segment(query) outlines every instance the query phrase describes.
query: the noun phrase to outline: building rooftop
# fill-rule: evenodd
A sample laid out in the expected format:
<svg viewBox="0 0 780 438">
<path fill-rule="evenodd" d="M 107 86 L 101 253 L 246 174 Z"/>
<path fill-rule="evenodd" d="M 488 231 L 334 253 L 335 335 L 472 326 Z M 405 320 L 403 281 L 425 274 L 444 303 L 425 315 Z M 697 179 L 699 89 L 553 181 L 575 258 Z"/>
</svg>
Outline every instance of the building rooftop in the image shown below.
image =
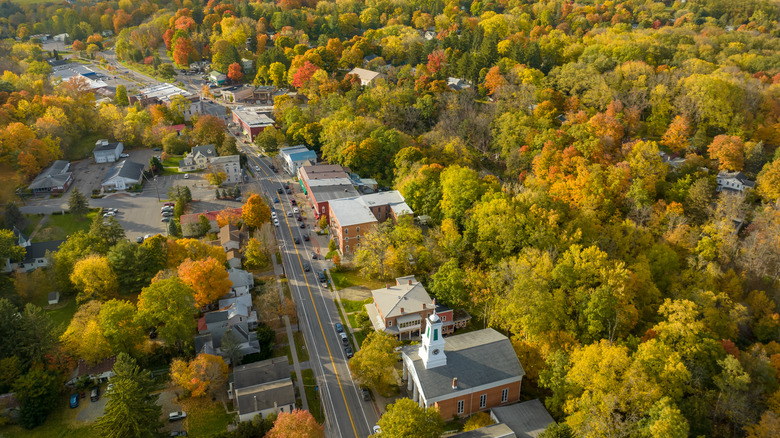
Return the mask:
<svg viewBox="0 0 780 438">
<path fill-rule="evenodd" d="M 360 68 L 353 68 L 347 75 L 357 75 L 360 79 L 362 83 L 368 83 L 379 76 L 380 76 L 380 73 Z"/>
<path fill-rule="evenodd" d="M 66 240 L 54 240 L 56 241 L 51 241 L 32 243 L 28 246 L 25 247 L 26 253 L 24 258 L 20 263 L 33 263 L 36 259 L 44 258 L 47 252 L 56 252 L 60 245 Z"/>
<path fill-rule="evenodd" d="M 540 434 L 551 424 L 556 423 L 539 399 L 535 399 L 521 403 L 512 405 L 493 408 L 491 412 L 493 416 L 501 423 L 505 424 L 515 433 L 518 438 L 535 438 Z"/>
<path fill-rule="evenodd" d="M 446 365 L 426 369 L 418 353 L 419 345 L 402 346 L 402 352 L 412 363 L 424 393 L 429 402 L 452 397 L 459 391 L 472 390 L 481 386 L 503 381 L 515 381 L 521 379 L 525 372 L 508 338 L 491 328 L 447 337 L 445 345 Z M 452 389 L 452 379 L 458 377 L 458 388 Z"/>
<path fill-rule="evenodd" d="M 103 182 L 105 182 L 113 178 L 118 177 L 126 178 L 134 180 L 140 179 L 144 169 L 144 165 L 127 160 L 124 160 L 115 165 L 107 172 Z"/>
<path fill-rule="evenodd" d="M 449 437 L 452 438 L 517 438 L 517 436 L 513 431 L 513 430 L 503 423 L 498 423 L 465 432 L 458 433 Z"/>
<path fill-rule="evenodd" d="M 331 216 L 336 219 L 341 227 L 369 223 L 376 223 L 377 219 L 363 200 L 359 197 L 350 197 L 352 198 L 333 199 L 329 201 Z"/>
<path fill-rule="evenodd" d="M 413 212 L 411 208 L 406 204 L 403 196 L 396 189 L 391 191 L 377 192 L 375 193 L 363 195 L 362 198 L 370 208 L 371 207 L 382 205 L 389 205 L 393 211 L 397 216 L 405 214 L 412 214 Z"/>
<path fill-rule="evenodd" d="M 70 162 L 62 160 L 57 160 L 48 168 L 44 170 L 33 180 L 29 186 L 30 189 L 37 189 L 42 188 L 63 186 L 71 177 L 72 173 L 68 171 Z"/>
<path fill-rule="evenodd" d="M 93 152 L 110 151 L 115 151 L 122 142 L 107 142 L 109 141 L 104 139 L 102 140 L 98 140 L 94 149 L 93 148 Z"/>
<path fill-rule="evenodd" d="M 343 167 L 339 165 L 325 164 L 318 164 L 316 165 L 309 165 L 303 166 L 299 169 L 300 177 L 309 181 L 313 181 L 323 179 L 339 179 L 344 178 L 349 179 L 349 176 Z"/>
<path fill-rule="evenodd" d="M 295 390 L 288 371 L 286 380 L 239 389 L 235 391 L 239 414 L 246 414 L 264 410 L 279 406 L 281 407 L 295 404 Z"/>
<path fill-rule="evenodd" d="M 432 300 L 423 285 L 415 280 L 414 277 L 403 277 L 396 279 L 397 285 L 371 291 L 376 307 L 385 318 L 398 316 L 421 311 L 425 309 L 433 309 L 434 305 Z"/>
<path fill-rule="evenodd" d="M 261 384 L 278 381 L 290 377 L 289 362 L 287 356 L 283 356 L 262 361 L 235 367 L 233 374 L 233 388 L 237 390 L 239 389 Z"/>
<path fill-rule="evenodd" d="M 160 84 L 140 89 L 136 97 L 140 99 L 156 99 L 162 102 L 168 102 L 175 96 L 180 95 L 184 97 L 190 97 L 191 93 L 172 84 L 168 83 L 162 83 Z"/>
<path fill-rule="evenodd" d="M 234 109 L 233 112 L 240 120 L 251 128 L 258 127 L 265 127 L 272 126 L 274 122 L 267 107 L 244 107 Z M 249 89 L 250 93 L 253 90 Z"/>
</svg>

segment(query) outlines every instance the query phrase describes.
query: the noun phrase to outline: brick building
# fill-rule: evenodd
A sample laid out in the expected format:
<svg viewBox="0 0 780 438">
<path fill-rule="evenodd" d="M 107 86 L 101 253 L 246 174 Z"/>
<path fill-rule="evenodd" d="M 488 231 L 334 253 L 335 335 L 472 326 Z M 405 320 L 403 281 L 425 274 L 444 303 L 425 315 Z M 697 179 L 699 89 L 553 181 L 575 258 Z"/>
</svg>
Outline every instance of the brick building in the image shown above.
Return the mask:
<svg viewBox="0 0 780 438">
<path fill-rule="evenodd" d="M 360 240 L 373 226 L 391 218 L 395 223 L 400 217 L 413 214 L 412 210 L 406 203 L 399 191 L 388 191 L 348 198 L 328 200 L 328 215 L 333 237 L 336 241 L 342 254 L 346 255 L 351 253 L 360 246 Z"/>
<path fill-rule="evenodd" d="M 437 407 L 442 417 L 447 420 L 457 416 L 461 418 L 496 407 L 512 404 L 519 401 L 522 379 L 525 372 L 508 338 L 491 328 L 449 337 L 445 340 L 443 336 L 441 319 L 434 313 L 427 320 L 427 326 L 420 345 L 410 345 L 402 348 L 403 376 L 413 400 L 423 407 Z"/>
<path fill-rule="evenodd" d="M 303 192 L 308 198 L 314 208 L 315 217 L 319 218 L 323 214 L 328 216 L 328 202 L 332 200 L 359 196 L 359 192 L 354 187 L 353 182 L 349 176 L 349 169 L 339 165 L 323 164 L 302 166 L 298 170 L 299 183 Z"/>
</svg>

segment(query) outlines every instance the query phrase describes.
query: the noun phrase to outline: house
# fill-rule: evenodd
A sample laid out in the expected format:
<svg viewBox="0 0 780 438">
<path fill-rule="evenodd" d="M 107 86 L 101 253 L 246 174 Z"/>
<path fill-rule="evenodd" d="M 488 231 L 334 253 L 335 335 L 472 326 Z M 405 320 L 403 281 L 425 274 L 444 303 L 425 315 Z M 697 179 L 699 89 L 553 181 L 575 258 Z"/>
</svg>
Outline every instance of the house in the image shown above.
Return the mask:
<svg viewBox="0 0 780 438">
<path fill-rule="evenodd" d="M 46 254 L 56 252 L 64 240 L 60 240 L 43 242 L 33 243 L 20 231 L 15 226 L 13 230 L 16 240 L 15 244 L 25 248 L 25 254 L 22 260 L 16 262 L 6 258 L 4 261 L 2 272 L 9 273 L 15 270 L 26 272 L 30 272 L 39 268 L 50 266 L 50 261 Z"/>
<path fill-rule="evenodd" d="M 179 165 L 178 168 L 179 172 L 191 172 L 197 170 L 203 170 L 207 168 L 210 161 L 218 156 L 215 146 L 212 143 L 207 145 L 201 145 L 193 147 L 189 153 L 179 161 Z"/>
<path fill-rule="evenodd" d="M 285 169 L 289 174 L 294 176 L 298 174 L 298 169 L 302 166 L 312 165 L 317 164 L 317 153 L 303 145 L 299 145 L 279 149 L 279 156 L 282 160 Z"/>
<path fill-rule="evenodd" d="M 670 155 L 662 151 L 659 154 L 663 162 L 669 165 L 674 169 L 678 169 L 686 162 L 685 158 L 678 157 Z"/>
<path fill-rule="evenodd" d="M 254 70 L 254 65 L 253 60 L 245 58 L 242 58 L 241 61 L 242 72 L 246 73 L 250 72 Z"/>
<path fill-rule="evenodd" d="M 250 86 L 235 86 L 222 90 L 222 97 L 224 101 L 234 103 L 245 103 L 248 101 L 254 101 L 254 87 Z"/>
<path fill-rule="evenodd" d="M 328 216 L 333 238 L 337 241 L 340 251 L 345 255 L 354 251 L 360 244 L 360 236 L 366 234 L 371 227 L 388 219 L 397 222 L 399 218 L 413 214 L 412 210 L 406 203 L 399 191 L 386 191 L 349 198 L 335 199 L 328 201 Z M 356 243 L 350 245 L 350 240 Z"/>
<path fill-rule="evenodd" d="M 416 280 L 414 276 L 398 277 L 395 285 L 371 291 L 373 302 L 365 305 L 370 320 L 376 331 L 383 331 L 393 335 L 399 339 L 410 339 L 418 337 L 425 328 L 425 322 L 430 315 L 434 313 L 434 309 L 443 323 L 442 334 L 450 334 L 454 331 L 453 314 L 452 310 L 443 306 L 436 306 L 435 302 L 431 299 L 423 285 Z"/>
<path fill-rule="evenodd" d="M 219 236 L 220 244 L 227 253 L 232 249 L 239 249 L 241 245 L 242 236 L 238 228 L 234 225 L 229 224 L 224 226 L 220 228 Z"/>
<path fill-rule="evenodd" d="M 257 312 L 253 309 L 252 294 L 245 294 L 243 295 L 220 299 L 218 302 L 219 309 L 228 312 L 227 316 L 229 325 L 232 326 L 241 323 L 246 323 L 249 330 L 253 330 L 257 328 L 258 322 Z"/>
<path fill-rule="evenodd" d="M 240 366 L 234 368 L 233 379 L 229 386 L 228 395 L 239 412 L 239 421 L 250 421 L 259 414 L 263 419 L 272 413 L 291 412 L 295 407 L 295 392 L 289 370 L 289 360 L 285 356 Z"/>
<path fill-rule="evenodd" d="M 209 74 L 209 81 L 216 85 L 221 85 L 225 84 L 227 80 L 227 76 L 224 74 L 220 72 L 216 71 L 211 71 Z"/>
<path fill-rule="evenodd" d="M 49 293 L 47 298 L 48 300 L 48 304 L 51 305 L 58 304 L 60 299 L 60 293 L 55 291 L 56 292 L 51 292 Z"/>
<path fill-rule="evenodd" d="M 103 190 L 126 190 L 134 185 L 141 184 L 143 177 L 144 165 L 128 160 L 124 160 L 109 169 L 101 184 Z"/>
<path fill-rule="evenodd" d="M 198 330 L 199 334 L 194 337 L 195 354 L 204 353 L 223 356 L 228 364 L 231 360 L 222 347 L 225 336 L 234 336 L 241 357 L 261 352 L 256 333 L 252 330 L 257 327 L 257 314 L 252 308 L 251 295 L 244 296 L 220 301 L 220 306 L 219 310 L 205 313 L 203 317 L 198 321 Z"/>
<path fill-rule="evenodd" d="M 269 85 L 271 86 L 257 86 L 254 91 L 254 104 L 260 104 L 264 103 L 269 104 L 273 104 L 273 99 L 276 95 L 281 93 L 275 86 Z"/>
<path fill-rule="evenodd" d="M 218 172 L 224 172 L 225 176 L 225 180 L 221 183 L 226 184 L 233 184 L 242 183 L 243 175 L 240 164 L 240 155 L 231 155 L 229 156 L 223 156 L 212 158 L 209 163 L 209 169 Z"/>
<path fill-rule="evenodd" d="M 242 269 L 242 255 L 238 249 L 231 249 L 226 252 L 226 261 L 230 268 L 237 269 Z"/>
<path fill-rule="evenodd" d="M 734 172 L 720 171 L 717 176 L 717 191 L 720 192 L 727 191 L 725 192 L 744 194 L 746 190 L 754 189 L 755 185 L 755 182 L 748 179 L 745 175 L 740 172 Z"/>
<path fill-rule="evenodd" d="M 249 136 L 252 142 L 258 134 L 268 127 L 273 126 L 274 122 L 271 116 L 273 106 L 255 106 L 253 107 L 233 108 L 233 122 L 239 127 L 243 134 Z M 252 95 L 254 96 L 254 91 Z"/>
<path fill-rule="evenodd" d="M 228 276 L 232 284 L 231 291 L 224 297 L 232 297 L 246 295 L 254 288 L 254 278 L 251 273 L 240 269 L 228 269 Z"/>
<path fill-rule="evenodd" d="M 190 237 L 198 235 L 200 231 L 199 226 L 200 216 L 204 216 L 208 219 L 211 226 L 208 232 L 215 232 L 219 230 L 216 219 L 218 215 L 222 210 L 218 211 L 209 211 L 198 213 L 187 214 L 180 217 L 180 222 L 182 229 L 183 237 Z M 226 209 L 230 214 L 241 215 L 242 210 L 239 206 L 238 208 Z"/>
<path fill-rule="evenodd" d="M 94 149 L 93 150 L 93 155 L 96 163 L 114 162 L 118 160 L 123 151 L 123 142 L 110 142 L 107 140 L 103 139 L 97 141 Z"/>
<path fill-rule="evenodd" d="M 436 313 L 428 317 L 420 345 L 402 346 L 403 376 L 413 400 L 423 407 L 437 407 L 442 418 L 448 420 L 457 416 L 461 418 L 472 414 L 519 401 L 522 379 L 525 372 L 508 338 L 491 328 L 447 337 L 446 342 L 442 332 L 443 323 Z"/>
<path fill-rule="evenodd" d="M 63 34 L 58 34 L 53 36 L 52 39 L 57 42 L 67 43 L 70 41 L 70 37 L 68 33 L 61 33 Z"/>
<path fill-rule="evenodd" d="M 62 160 L 56 160 L 51 166 L 40 173 L 32 182 L 28 188 L 35 193 L 61 193 L 66 191 L 73 180 L 72 172 L 69 171 L 70 166 L 70 162 Z"/>
<path fill-rule="evenodd" d="M 116 361 L 116 356 L 108 358 L 94 365 L 89 365 L 82 359 L 79 360 L 76 368 L 71 376 L 71 378 L 67 383 L 67 385 L 72 386 L 80 379 L 86 376 L 97 383 L 102 383 L 108 380 L 115 375 L 113 368 Z"/>
<path fill-rule="evenodd" d="M 339 165 L 323 164 L 316 165 L 307 165 L 301 166 L 298 170 L 299 183 L 303 192 L 309 199 L 314 209 L 315 217 L 319 218 L 322 215 L 328 215 L 328 202 L 332 200 L 359 196 L 358 192 L 355 188 L 353 182 L 348 173 L 348 169 Z"/>
<path fill-rule="evenodd" d="M 447 82 L 448 87 L 453 91 L 460 91 L 464 89 L 471 88 L 471 84 L 467 81 L 463 79 L 451 77 L 448 77 Z"/>
<path fill-rule="evenodd" d="M 384 77 L 380 73 L 360 68 L 354 68 L 346 75 L 356 75 L 360 80 L 362 86 L 367 86 L 371 84 L 371 82 L 380 77 Z"/>
<path fill-rule="evenodd" d="M 498 424 L 504 424 L 510 428 L 518 438 L 535 438 L 539 435 L 551 424 L 556 423 L 539 399 L 535 399 L 521 403 L 505 406 L 501 406 L 491 409 L 491 416 Z"/>
</svg>

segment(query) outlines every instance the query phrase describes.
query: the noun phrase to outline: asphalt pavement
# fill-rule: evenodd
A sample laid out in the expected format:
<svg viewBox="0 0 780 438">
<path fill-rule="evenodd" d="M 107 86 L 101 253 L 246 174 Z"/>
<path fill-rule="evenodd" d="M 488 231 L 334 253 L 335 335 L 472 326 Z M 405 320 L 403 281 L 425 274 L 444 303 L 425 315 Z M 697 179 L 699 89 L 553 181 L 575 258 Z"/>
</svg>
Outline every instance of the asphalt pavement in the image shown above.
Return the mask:
<svg viewBox="0 0 780 438">
<path fill-rule="evenodd" d="M 291 195 L 276 193 L 285 181 L 294 190 L 300 190 L 288 175 L 281 173 L 275 174 L 270 169 L 270 160 L 259 155 L 254 147 L 242 146 L 249 159 L 249 164 L 256 174 L 253 189 L 264 197 L 277 212 L 280 224 L 276 231 L 285 270 L 296 304 L 300 324 L 304 335 L 321 398 L 326 419 L 325 423 L 326 435 L 330 437 L 367 437 L 378 418 L 371 401 L 363 401 L 359 386 L 352 378 L 348 368 L 348 360 L 334 326 L 340 319 L 334 300 L 336 295 L 330 289 L 321 287 L 316 276 L 329 262 L 322 260 L 311 260 L 311 253 L 316 249 L 302 238 L 305 233 L 313 233 L 315 221 L 311 205 L 298 205 L 306 213 L 305 220 L 306 228 L 302 230 L 294 217 L 287 217 L 285 212 L 291 208 L 290 203 Z M 312 264 L 312 272 L 304 272 L 302 265 L 307 262 Z M 273 203 L 273 197 L 279 197 L 280 203 Z M 293 242 L 294 237 L 299 237 L 300 245 Z M 261 171 L 254 170 L 258 165 Z"/>
</svg>

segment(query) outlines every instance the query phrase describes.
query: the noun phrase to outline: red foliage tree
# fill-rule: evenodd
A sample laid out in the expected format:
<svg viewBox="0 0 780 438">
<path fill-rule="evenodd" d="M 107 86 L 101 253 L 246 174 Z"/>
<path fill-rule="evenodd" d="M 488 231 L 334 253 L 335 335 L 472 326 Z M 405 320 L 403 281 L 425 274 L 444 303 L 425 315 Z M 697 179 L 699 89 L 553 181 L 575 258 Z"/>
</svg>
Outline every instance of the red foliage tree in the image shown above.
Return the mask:
<svg viewBox="0 0 780 438">
<path fill-rule="evenodd" d="M 236 62 L 230 64 L 228 69 L 228 73 L 227 75 L 232 81 L 237 82 L 242 79 L 244 75 L 241 69 L 241 65 Z"/>
<path fill-rule="evenodd" d="M 719 161 L 719 167 L 721 170 L 738 171 L 742 171 L 744 164 L 744 151 L 745 147 L 743 141 L 737 136 L 717 135 L 709 146 L 709 154 L 711 158 Z"/>
<path fill-rule="evenodd" d="M 181 37 L 176 40 L 173 55 L 174 62 L 178 65 L 183 66 L 189 65 L 190 55 L 194 52 L 194 48 L 191 40 L 187 37 Z"/>
<path fill-rule="evenodd" d="M 303 65 L 298 68 L 293 75 L 292 79 L 291 84 L 297 88 L 302 88 L 306 86 L 314 73 L 320 68 L 306 60 Z"/>
<path fill-rule="evenodd" d="M 72 49 L 75 51 L 82 51 L 86 49 L 86 44 L 79 40 L 75 40 L 72 44 Z"/>
<path fill-rule="evenodd" d="M 167 29 L 163 35 L 163 40 L 166 46 L 166 50 L 171 50 L 172 39 L 174 35 L 174 30 L 172 29 Z"/>
<path fill-rule="evenodd" d="M 441 70 L 445 60 L 445 52 L 441 50 L 437 50 L 432 53 L 428 55 L 428 59 L 427 68 L 431 75 L 435 75 Z"/>
</svg>

